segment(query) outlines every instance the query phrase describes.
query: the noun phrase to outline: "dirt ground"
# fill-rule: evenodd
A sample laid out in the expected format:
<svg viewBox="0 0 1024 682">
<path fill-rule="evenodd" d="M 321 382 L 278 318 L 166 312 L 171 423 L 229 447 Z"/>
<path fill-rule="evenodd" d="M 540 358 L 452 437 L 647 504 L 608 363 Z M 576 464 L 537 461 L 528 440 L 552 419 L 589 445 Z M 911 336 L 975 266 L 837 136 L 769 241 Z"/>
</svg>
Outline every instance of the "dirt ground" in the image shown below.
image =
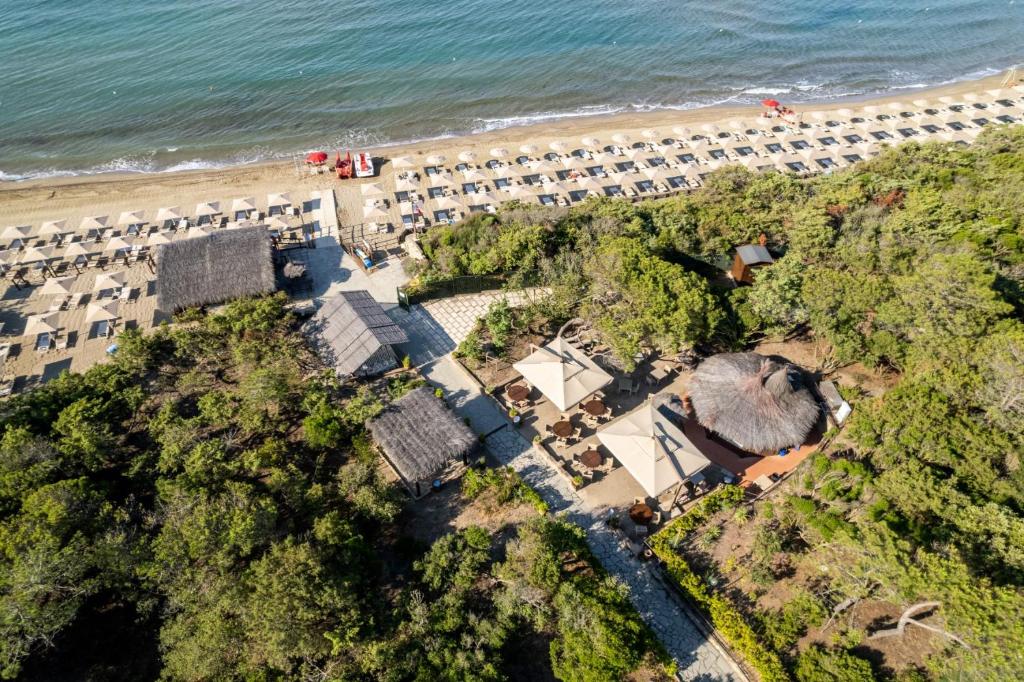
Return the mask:
<svg viewBox="0 0 1024 682">
<path fill-rule="evenodd" d="M 881 395 L 895 384 L 898 379 L 897 375 L 872 368 L 859 363 L 848 364 L 831 371 L 831 358 L 828 352 L 828 344 L 820 340 L 802 338 L 781 342 L 765 342 L 758 344 L 754 350 L 764 355 L 779 355 L 812 372 L 823 372 L 823 378 L 835 380 L 840 386 L 851 387 L 857 386 L 870 396 Z"/>
<path fill-rule="evenodd" d="M 519 373 L 512 367 L 512 362 L 529 355 L 531 351 L 530 344 L 543 345 L 548 339 L 540 334 L 527 333 L 522 335 L 517 335 L 505 355 L 509 360 L 491 358 L 479 362 L 466 358 L 461 359 L 464 365 L 474 373 L 485 386 L 498 387 L 520 377 Z"/>
</svg>

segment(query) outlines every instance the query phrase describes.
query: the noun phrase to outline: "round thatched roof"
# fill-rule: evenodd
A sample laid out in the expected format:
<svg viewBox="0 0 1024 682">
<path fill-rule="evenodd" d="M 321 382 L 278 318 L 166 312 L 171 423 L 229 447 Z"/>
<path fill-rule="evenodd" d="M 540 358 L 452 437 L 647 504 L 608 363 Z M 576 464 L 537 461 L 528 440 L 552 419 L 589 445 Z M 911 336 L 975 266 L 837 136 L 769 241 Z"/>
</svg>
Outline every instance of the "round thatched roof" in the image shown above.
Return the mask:
<svg viewBox="0 0 1024 682">
<path fill-rule="evenodd" d="M 755 353 L 733 353 L 711 356 L 698 367 L 689 384 L 689 396 L 698 420 L 702 425 L 747 450 L 754 452 L 770 452 L 801 445 L 819 417 L 820 409 L 816 399 L 804 384 L 801 371 L 790 363 L 780 362 Z"/>
</svg>

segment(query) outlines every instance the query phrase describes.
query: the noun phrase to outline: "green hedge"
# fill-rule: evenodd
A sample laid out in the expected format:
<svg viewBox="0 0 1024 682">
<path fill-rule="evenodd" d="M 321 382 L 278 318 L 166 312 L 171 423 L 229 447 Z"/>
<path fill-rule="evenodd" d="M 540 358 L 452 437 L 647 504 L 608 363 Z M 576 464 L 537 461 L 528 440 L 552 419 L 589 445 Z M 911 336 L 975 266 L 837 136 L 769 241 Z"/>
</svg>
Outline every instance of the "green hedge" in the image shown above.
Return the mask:
<svg viewBox="0 0 1024 682">
<path fill-rule="evenodd" d="M 672 578 L 708 616 L 716 629 L 725 639 L 733 650 L 740 654 L 759 674 L 762 682 L 786 682 L 790 679 L 778 656 L 761 642 L 752 628 L 728 600 L 710 591 L 673 546 L 719 510 L 737 505 L 743 498 L 743 490 L 737 486 L 724 486 L 711 493 L 686 514 L 674 520 L 661 531 L 651 538 L 650 545 L 659 558 L 664 562 L 667 572 Z"/>
</svg>

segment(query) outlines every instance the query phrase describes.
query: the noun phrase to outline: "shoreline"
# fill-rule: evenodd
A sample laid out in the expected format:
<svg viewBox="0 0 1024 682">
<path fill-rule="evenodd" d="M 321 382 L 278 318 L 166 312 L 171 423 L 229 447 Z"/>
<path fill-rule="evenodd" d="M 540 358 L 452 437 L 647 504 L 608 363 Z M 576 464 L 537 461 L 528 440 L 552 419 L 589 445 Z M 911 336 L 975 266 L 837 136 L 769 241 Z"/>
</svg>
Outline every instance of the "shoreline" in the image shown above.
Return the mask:
<svg viewBox="0 0 1024 682">
<path fill-rule="evenodd" d="M 721 119 L 744 117 L 760 113 L 763 109 L 755 104 L 739 104 L 724 101 L 716 103 L 689 107 L 683 105 L 643 110 L 627 104 L 623 111 L 594 113 L 575 112 L 531 114 L 508 118 L 537 119 L 526 123 L 500 126 L 490 130 L 445 134 L 414 140 L 403 140 L 362 146 L 358 149 L 380 156 L 379 152 L 388 151 L 393 155 L 415 153 L 425 147 L 449 147 L 462 140 L 465 147 L 489 144 L 488 139 L 495 138 L 504 144 L 507 138 L 521 139 L 574 134 L 578 136 L 617 126 L 624 130 L 653 125 L 701 124 Z M 232 173 L 250 169 L 292 167 L 294 155 L 273 157 L 252 162 L 232 162 L 200 168 L 170 168 L 157 170 L 55 171 L 53 175 L 32 178 L 0 179 L 0 193 L 15 187 L 22 188 L 130 181 L 134 179 L 164 178 L 213 173 Z M 906 99 L 932 98 L 979 89 L 994 89 L 1011 69 L 1007 68 L 993 74 L 977 77 L 976 73 L 948 80 L 936 85 L 914 86 L 894 86 L 883 92 L 785 102 L 800 111 L 828 111 L 845 107 L 857 107 Z M 175 165 L 219 162 L 190 159 Z"/>
</svg>

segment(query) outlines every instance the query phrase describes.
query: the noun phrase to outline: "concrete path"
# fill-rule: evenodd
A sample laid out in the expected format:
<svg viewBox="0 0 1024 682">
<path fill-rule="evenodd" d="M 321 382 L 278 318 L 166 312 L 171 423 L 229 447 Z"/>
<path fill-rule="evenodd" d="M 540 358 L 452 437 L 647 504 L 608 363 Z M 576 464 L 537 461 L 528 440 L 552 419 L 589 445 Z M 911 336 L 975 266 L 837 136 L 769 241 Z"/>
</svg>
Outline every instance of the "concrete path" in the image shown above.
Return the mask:
<svg viewBox="0 0 1024 682">
<path fill-rule="evenodd" d="M 626 585 L 634 606 L 678 663 L 680 679 L 707 682 L 724 680 L 738 682 L 746 679 L 728 654 L 706 637 L 692 619 L 688 610 L 662 581 L 652 564 L 639 561 L 620 544 L 620 537 L 604 523 L 608 510 L 588 503 L 534 450 L 531 444 L 510 426 L 492 399 L 482 393 L 476 384 L 449 355 L 470 329 L 464 322 L 469 314 L 477 318 L 500 293 L 438 300 L 406 311 L 396 306 L 387 312 L 406 330 L 411 342 L 400 349 L 407 353 L 428 380 L 444 389 L 450 403 L 459 415 L 468 418 L 475 431 L 486 435 L 486 447 L 502 465 L 512 466 L 548 503 L 553 512 L 565 513 L 570 520 L 585 529 L 591 549 L 610 573 Z"/>
</svg>

